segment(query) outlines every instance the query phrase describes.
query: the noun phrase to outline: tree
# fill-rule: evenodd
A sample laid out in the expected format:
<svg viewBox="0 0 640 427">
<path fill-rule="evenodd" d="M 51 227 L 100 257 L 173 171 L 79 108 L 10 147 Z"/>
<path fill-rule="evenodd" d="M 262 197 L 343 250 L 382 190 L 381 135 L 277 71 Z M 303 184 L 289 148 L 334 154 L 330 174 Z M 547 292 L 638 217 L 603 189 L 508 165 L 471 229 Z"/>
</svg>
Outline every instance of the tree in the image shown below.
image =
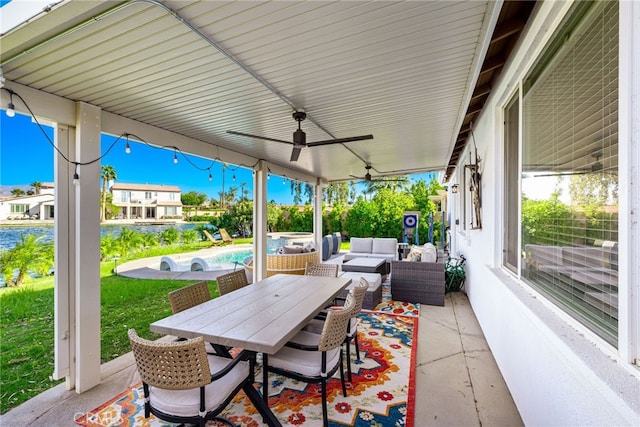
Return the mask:
<svg viewBox="0 0 640 427">
<path fill-rule="evenodd" d="M 11 190 L 11 195 L 15 197 L 23 196 L 25 193 L 25 191 L 19 188 L 15 188 Z"/>
<path fill-rule="evenodd" d="M 42 184 L 42 183 L 38 181 L 34 181 L 34 182 L 30 184 L 34 191 L 35 195 L 39 195 L 41 190 Z"/>
<path fill-rule="evenodd" d="M 199 193 L 194 191 L 190 191 L 181 195 L 181 201 L 184 206 L 195 207 L 195 211 L 197 216 L 198 207 L 202 206 L 207 199 L 207 195 L 204 193 Z"/>
<path fill-rule="evenodd" d="M 103 181 L 102 184 L 102 202 L 101 217 L 101 221 L 106 221 L 107 188 L 107 184 L 109 181 L 117 179 L 117 174 L 113 166 L 107 165 L 101 165 L 101 177 Z"/>
<path fill-rule="evenodd" d="M 275 231 L 279 231 L 277 227 L 279 220 L 282 215 L 282 210 L 274 201 L 270 201 L 267 206 L 267 230 L 271 232 Z"/>
<path fill-rule="evenodd" d="M 351 195 L 351 187 L 355 188 L 355 182 L 351 181 L 345 181 L 341 182 L 334 182 L 330 183 L 324 188 L 323 195 L 323 199 L 327 205 L 334 205 L 338 204 L 346 206 L 352 198 Z"/>
<path fill-rule="evenodd" d="M 199 193 L 194 191 L 190 191 L 181 195 L 181 201 L 183 205 L 190 206 L 195 206 L 197 207 L 202 205 L 207 199 L 207 195 L 204 193 Z"/>
<path fill-rule="evenodd" d="M 294 180 L 290 180 L 291 194 L 294 196 L 293 199 L 295 205 L 300 205 L 303 200 L 303 193 L 306 197 L 305 204 L 311 203 L 313 201 L 314 191 L 314 186 L 310 184 Z"/>
<path fill-rule="evenodd" d="M 174 227 L 170 227 L 166 229 L 161 233 L 160 239 L 162 243 L 168 245 L 174 244 L 179 241 L 180 234 L 179 236 L 179 231 Z"/>
<path fill-rule="evenodd" d="M 39 274 L 46 274 L 54 265 L 54 251 L 52 243 L 40 243 L 44 236 L 37 237 L 31 234 L 25 235 L 20 234 L 20 240 L 12 250 L 0 250 L 0 270 L 4 279 L 8 286 L 17 287 L 30 279 L 29 271 Z"/>
</svg>

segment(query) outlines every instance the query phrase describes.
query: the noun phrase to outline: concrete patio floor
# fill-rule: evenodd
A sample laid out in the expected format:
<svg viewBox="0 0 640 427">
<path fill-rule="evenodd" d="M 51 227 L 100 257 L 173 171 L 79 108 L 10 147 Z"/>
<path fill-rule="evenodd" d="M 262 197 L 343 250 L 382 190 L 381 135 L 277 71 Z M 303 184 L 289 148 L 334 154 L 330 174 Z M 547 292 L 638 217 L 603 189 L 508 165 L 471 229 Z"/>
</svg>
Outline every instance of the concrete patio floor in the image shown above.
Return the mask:
<svg viewBox="0 0 640 427">
<path fill-rule="evenodd" d="M 416 383 L 415 426 L 521 426 L 523 423 L 491 353 L 466 296 L 463 292 L 446 295 L 444 308 L 422 305 L 418 329 L 419 334 L 416 367 Z M 64 389 L 64 384 L 54 387 L 1 416 L 0 425 L 6 427 L 42 426 L 75 426 L 73 419 L 91 410 L 112 397 L 139 382 L 132 355 L 128 353 L 102 366 L 102 384 L 80 395 Z"/>
</svg>

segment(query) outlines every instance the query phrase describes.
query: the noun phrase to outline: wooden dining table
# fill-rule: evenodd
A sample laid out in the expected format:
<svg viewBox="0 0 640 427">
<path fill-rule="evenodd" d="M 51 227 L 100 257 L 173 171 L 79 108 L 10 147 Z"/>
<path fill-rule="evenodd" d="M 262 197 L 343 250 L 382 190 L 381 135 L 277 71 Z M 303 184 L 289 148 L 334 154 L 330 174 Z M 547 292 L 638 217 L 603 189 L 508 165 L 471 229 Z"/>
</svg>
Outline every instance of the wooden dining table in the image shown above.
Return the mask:
<svg viewBox="0 0 640 427">
<path fill-rule="evenodd" d="M 152 323 L 150 328 L 153 332 L 187 338 L 202 336 L 206 342 L 219 346 L 242 348 L 246 352 L 274 354 L 279 350 L 311 320 L 351 283 L 351 279 L 300 275 L 278 274 Z M 263 417 L 265 422 L 271 426 L 281 425 L 253 386 L 247 386 L 244 391 Z"/>
</svg>

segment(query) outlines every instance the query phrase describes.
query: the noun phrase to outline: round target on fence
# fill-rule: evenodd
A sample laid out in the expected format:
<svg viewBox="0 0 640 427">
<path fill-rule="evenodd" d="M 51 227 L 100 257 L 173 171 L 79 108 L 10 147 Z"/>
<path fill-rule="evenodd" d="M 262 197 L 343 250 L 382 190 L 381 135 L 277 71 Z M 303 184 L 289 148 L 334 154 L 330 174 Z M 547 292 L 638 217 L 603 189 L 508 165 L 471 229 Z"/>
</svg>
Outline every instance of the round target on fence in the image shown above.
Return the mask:
<svg viewBox="0 0 640 427">
<path fill-rule="evenodd" d="M 415 228 L 417 224 L 417 216 L 415 215 L 406 215 L 404 218 L 404 227 L 407 228 Z"/>
</svg>

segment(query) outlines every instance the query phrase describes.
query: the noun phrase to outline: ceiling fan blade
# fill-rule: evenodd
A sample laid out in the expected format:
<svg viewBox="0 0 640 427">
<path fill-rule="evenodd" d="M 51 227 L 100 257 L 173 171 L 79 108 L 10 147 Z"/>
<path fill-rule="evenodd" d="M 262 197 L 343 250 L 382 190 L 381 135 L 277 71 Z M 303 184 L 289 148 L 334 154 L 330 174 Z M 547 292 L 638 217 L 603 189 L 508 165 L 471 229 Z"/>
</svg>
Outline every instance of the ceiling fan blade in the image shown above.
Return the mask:
<svg viewBox="0 0 640 427">
<path fill-rule="evenodd" d="M 225 131 L 230 134 L 248 137 L 265 140 L 276 142 L 285 143 L 290 145 L 294 143 L 290 142 L 292 141 L 288 141 L 277 139 L 261 136 L 255 135 L 239 132 L 228 130 L 229 131 Z"/>
<path fill-rule="evenodd" d="M 370 135 L 365 135 L 352 137 L 342 138 L 327 140 L 311 142 L 307 143 L 307 146 L 317 146 L 333 144 L 339 143 L 343 143 L 355 141 L 366 140 L 373 139 L 373 135 L 369 134 Z"/>
<path fill-rule="evenodd" d="M 302 147 L 296 146 L 295 145 L 292 151 L 290 161 L 293 162 L 297 161 L 299 157 L 301 150 Z"/>
</svg>

